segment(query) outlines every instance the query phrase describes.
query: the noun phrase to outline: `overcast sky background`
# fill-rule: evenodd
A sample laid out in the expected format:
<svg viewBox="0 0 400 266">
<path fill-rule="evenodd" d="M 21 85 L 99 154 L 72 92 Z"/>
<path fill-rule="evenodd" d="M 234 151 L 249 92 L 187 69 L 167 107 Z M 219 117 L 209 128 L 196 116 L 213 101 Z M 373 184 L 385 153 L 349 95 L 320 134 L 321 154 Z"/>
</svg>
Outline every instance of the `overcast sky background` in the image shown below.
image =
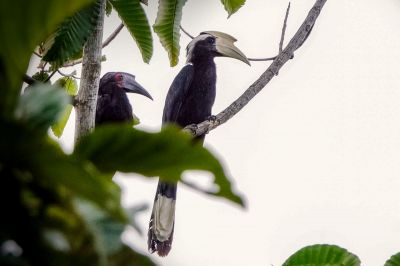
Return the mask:
<svg viewBox="0 0 400 266">
<path fill-rule="evenodd" d="M 295 56 L 254 100 L 229 122 L 213 131 L 207 136 L 205 145 L 220 158 L 238 190 L 245 195 L 248 208 L 244 210 L 225 201 L 200 194 L 183 186 L 179 186 L 174 241 L 170 255 L 165 258 L 152 257 L 161 265 L 185 266 L 208 265 L 280 265 L 293 253 L 306 245 L 324 243 L 339 245 L 358 255 L 364 266 L 382 265 L 392 255 L 400 251 L 400 22 L 400 2 L 396 0 L 328 0 L 308 40 Z M 267 57 L 276 55 L 287 1 L 278 0 L 247 1 L 246 5 L 229 19 L 219 0 L 190 1 L 185 5 L 182 24 L 190 32 L 195 35 L 204 30 L 217 30 L 229 33 L 238 39 L 237 46 L 249 57 Z M 134 73 L 137 79 L 153 96 L 153 102 L 139 95 L 129 96 L 135 113 L 141 120 L 140 128 L 155 131 L 160 128 L 164 100 L 170 84 L 185 63 L 185 47 L 190 40 L 185 35 L 181 39 L 181 57 L 178 67 L 170 68 L 166 52 L 162 49 L 157 37 L 153 35 L 155 49 L 153 59 L 149 65 L 143 63 L 137 48 L 126 29 L 102 52 L 108 57 L 102 66 L 102 74 L 111 71 L 124 71 Z M 216 62 L 218 71 L 217 96 L 213 110 L 215 114 L 226 107 L 260 76 L 270 63 L 266 62 L 253 62 L 251 68 L 238 60 L 218 58 Z M 117 180 L 123 187 L 125 204 L 152 203 L 157 183 L 156 179 L 149 180 L 138 176 L 117 174 Z M 315 0 L 293 0 L 289 18 L 286 40 L 290 39 L 306 16 Z M 147 236 L 140 236 L 132 229 L 124 237 L 127 242 L 146 252 Z M 73 143 L 74 119 L 70 119 L 61 141 L 66 150 L 71 150 Z M 114 12 L 106 21 L 105 39 L 120 22 Z M 152 24 L 155 19 L 158 1 L 151 0 L 146 10 Z M 137 217 L 146 231 L 151 209 Z M 205 179 L 206 175 L 195 173 L 189 177 Z"/>
</svg>

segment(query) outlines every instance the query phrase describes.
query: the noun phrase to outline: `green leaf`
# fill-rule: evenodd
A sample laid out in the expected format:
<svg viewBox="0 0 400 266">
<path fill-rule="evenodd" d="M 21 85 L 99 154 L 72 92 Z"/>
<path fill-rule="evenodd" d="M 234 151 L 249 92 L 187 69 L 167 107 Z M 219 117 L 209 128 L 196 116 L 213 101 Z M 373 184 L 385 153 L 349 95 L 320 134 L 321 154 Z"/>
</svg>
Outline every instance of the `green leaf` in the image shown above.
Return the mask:
<svg viewBox="0 0 400 266">
<path fill-rule="evenodd" d="M 131 35 L 135 41 L 142 55 L 143 61 L 148 64 L 152 56 L 153 51 L 153 47 L 151 31 L 146 15 L 141 5 L 139 0 L 111 0 L 111 3 L 118 14 L 129 31 Z"/>
<path fill-rule="evenodd" d="M 62 114 L 55 124 L 52 125 L 51 128 L 53 132 L 56 137 L 60 138 L 63 133 L 65 127 L 67 123 L 73 108 L 72 104 L 68 104 L 65 108 Z M 64 77 L 57 80 L 55 84 L 63 88 L 70 96 L 74 96 L 76 95 L 78 91 L 78 87 L 77 82 L 72 78 L 68 77 Z"/>
<path fill-rule="evenodd" d="M 24 93 L 20 98 L 15 114 L 18 119 L 27 123 L 33 128 L 42 130 L 46 130 L 60 118 L 68 103 L 70 103 L 70 97 L 62 90 L 57 86 L 43 84 L 35 85 Z"/>
<path fill-rule="evenodd" d="M 305 247 L 301 249 L 295 253 L 287 259 L 283 266 L 360 266 L 360 261 L 358 257 L 344 249 L 338 246 L 332 245 L 328 245 L 325 244 L 321 245 L 314 245 Z"/>
<path fill-rule="evenodd" d="M 199 144 L 193 142 L 192 138 L 189 134 L 185 133 L 174 127 L 164 127 L 160 133 L 148 133 L 134 129 L 127 125 L 110 125 L 97 127 L 95 131 L 82 139 L 77 145 L 74 154 L 83 160 L 89 160 L 95 164 L 99 169 L 105 172 L 112 172 L 116 171 L 129 172 L 135 172 L 149 177 L 160 176 L 163 180 L 173 182 L 180 180 L 182 172 L 186 170 L 204 170 L 213 173 L 215 177 L 214 183 L 219 187 L 218 191 L 210 193 L 230 200 L 243 206 L 242 198 L 233 192 L 230 181 L 226 176 L 222 167 L 218 160 L 206 149 Z"/>
<path fill-rule="evenodd" d="M 34 80 L 42 82 L 46 82 L 47 81 L 49 77 L 48 73 L 47 73 L 43 71 L 38 71 L 40 72 L 36 72 L 32 77 Z"/>
<path fill-rule="evenodd" d="M 77 82 L 76 80 L 70 77 L 62 77 L 55 82 L 55 86 L 56 85 L 62 88 L 71 96 L 76 96 L 78 91 L 78 87 Z"/>
<path fill-rule="evenodd" d="M 383 265 L 386 266 L 400 266 L 400 253 L 398 253 L 394 255 Z"/>
<path fill-rule="evenodd" d="M 244 4 L 246 0 L 221 0 L 221 2 L 224 6 L 225 10 L 227 11 L 229 15 L 228 17 L 229 17 L 240 9 Z"/>
<path fill-rule="evenodd" d="M 37 45 L 51 33 L 55 31 L 56 27 L 63 21 L 81 8 L 93 1 L 91 0 L 70 0 L 66 1 L 56 0 L 16 0 L 14 1 L 0 1 L 0 36 L 8 36 L 0 41 L 0 83 L 2 87 L 2 97 L 0 97 L 0 113 L 4 116 L 8 117 L 12 116 L 19 96 L 22 82 L 22 76 L 26 71 L 32 52 Z"/>
<path fill-rule="evenodd" d="M 62 136 L 63 132 L 68 121 L 73 108 L 73 106 L 69 104 L 69 105 L 66 106 L 63 113 L 60 118 L 56 123 L 51 126 L 52 131 L 55 136 L 59 138 Z"/>
<path fill-rule="evenodd" d="M 157 17 L 155 23 L 153 26 L 154 32 L 156 32 L 161 42 L 161 43 L 168 53 L 170 61 L 170 65 L 173 66 L 177 65 L 179 58 L 180 47 L 179 43 L 180 35 L 180 26 L 182 15 L 182 11 L 183 7 L 187 0 L 164 0 L 159 2 Z"/>
<path fill-rule="evenodd" d="M 42 59 L 45 61 L 52 62 L 53 65 L 59 66 L 77 54 L 82 50 L 85 43 L 97 24 L 101 9 L 101 2 L 96 0 L 93 4 L 81 10 L 63 22 L 58 29 L 55 35 L 53 44 Z"/>
</svg>

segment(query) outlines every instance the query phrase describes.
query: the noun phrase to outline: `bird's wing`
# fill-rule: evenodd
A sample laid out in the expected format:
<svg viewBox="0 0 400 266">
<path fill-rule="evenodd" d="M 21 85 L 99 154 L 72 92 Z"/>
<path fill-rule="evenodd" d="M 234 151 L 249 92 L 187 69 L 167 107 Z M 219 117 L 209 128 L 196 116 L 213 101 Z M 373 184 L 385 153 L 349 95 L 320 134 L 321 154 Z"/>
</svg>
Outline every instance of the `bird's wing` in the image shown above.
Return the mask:
<svg viewBox="0 0 400 266">
<path fill-rule="evenodd" d="M 164 107 L 163 116 L 163 124 L 170 122 L 176 122 L 180 112 L 181 107 L 191 83 L 193 78 L 194 70 L 193 65 L 189 64 L 182 68 L 182 69 L 175 78 L 169 89 L 166 99 Z"/>
</svg>

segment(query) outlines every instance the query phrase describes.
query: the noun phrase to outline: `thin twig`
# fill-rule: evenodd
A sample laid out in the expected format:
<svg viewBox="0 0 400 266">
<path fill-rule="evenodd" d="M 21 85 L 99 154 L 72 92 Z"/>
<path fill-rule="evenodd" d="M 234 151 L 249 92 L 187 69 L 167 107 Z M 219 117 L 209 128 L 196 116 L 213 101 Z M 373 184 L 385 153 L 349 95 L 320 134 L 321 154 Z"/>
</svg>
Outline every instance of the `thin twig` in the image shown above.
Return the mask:
<svg viewBox="0 0 400 266">
<path fill-rule="evenodd" d="M 281 37 L 279 45 L 279 53 L 281 53 L 284 39 L 284 36 L 286 31 L 287 21 L 289 13 L 290 7 L 290 1 L 289 3 L 286 12 L 286 13 L 283 25 Z M 246 58 L 250 61 L 271 61 L 276 59 L 278 57 L 276 56 L 272 57 L 264 58 Z M 189 33 L 181 26 L 180 27 L 180 28 L 186 35 L 192 39 L 194 39 L 194 37 Z"/>
<path fill-rule="evenodd" d="M 54 75 L 57 71 L 58 70 L 54 70 L 48 77 L 44 82 L 45 83 L 49 81 Z"/>
<path fill-rule="evenodd" d="M 288 44 L 261 76 L 235 101 L 228 107 L 217 115 L 215 119 L 204 121 L 198 124 L 190 125 L 184 128 L 184 130 L 191 133 L 195 136 L 203 135 L 214 129 L 227 121 L 234 116 L 256 96 L 272 79 L 285 63 L 291 59 L 295 51 L 302 46 L 302 45 L 312 29 L 323 7 L 327 0 L 317 0 L 309 12 L 308 15 Z"/>
<path fill-rule="evenodd" d="M 124 25 L 122 22 L 114 31 L 115 32 L 111 33 L 109 37 L 103 42 L 102 47 L 103 48 L 110 44 L 112 40 L 114 40 L 115 37 L 119 34 L 122 29 L 123 29 Z"/>
<path fill-rule="evenodd" d="M 40 58 L 42 58 L 42 56 L 38 53 L 35 51 L 33 51 L 33 54 Z"/>
<path fill-rule="evenodd" d="M 189 182 L 185 180 L 180 180 L 180 184 L 181 183 L 197 191 L 199 191 L 205 194 L 210 195 L 215 195 L 215 192 L 210 191 L 206 190 L 191 182 Z"/>
<path fill-rule="evenodd" d="M 194 36 L 193 36 L 189 33 L 180 25 L 181 32 L 182 30 L 189 38 L 194 39 Z"/>
<path fill-rule="evenodd" d="M 283 49 L 283 46 L 285 34 L 287 26 L 287 21 L 289 14 L 290 7 L 291 3 L 289 2 L 286 12 L 286 13 L 282 29 L 281 37 L 279 45 L 279 53 L 281 53 Z"/>
<path fill-rule="evenodd" d="M 82 58 L 72 61 L 69 61 L 63 64 L 62 67 L 69 67 L 74 66 L 78 64 L 81 64 L 83 60 Z"/>
<path fill-rule="evenodd" d="M 67 74 L 64 73 L 58 69 L 57 72 L 62 76 L 66 77 L 71 78 L 71 77 L 76 79 L 80 79 L 80 77 L 78 77 L 74 74 L 76 74 L 76 71 L 71 72 L 73 73 Z"/>
</svg>

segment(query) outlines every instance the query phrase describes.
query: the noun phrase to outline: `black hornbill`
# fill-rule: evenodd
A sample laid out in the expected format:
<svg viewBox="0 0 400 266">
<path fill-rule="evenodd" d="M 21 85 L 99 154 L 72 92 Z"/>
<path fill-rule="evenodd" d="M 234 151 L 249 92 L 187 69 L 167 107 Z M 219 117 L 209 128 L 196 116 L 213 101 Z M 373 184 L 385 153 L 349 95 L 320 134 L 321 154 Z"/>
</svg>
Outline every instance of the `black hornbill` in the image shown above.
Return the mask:
<svg viewBox="0 0 400 266">
<path fill-rule="evenodd" d="M 98 125 L 105 123 L 118 122 L 131 122 L 134 118 L 137 119 L 133 112 L 126 93 L 137 93 L 152 99 L 151 95 L 138 83 L 136 81 L 134 76 L 128 73 L 122 72 L 107 72 L 100 80 L 97 103 L 95 124 Z"/>
<path fill-rule="evenodd" d="M 207 119 L 211 118 L 211 110 L 214 103 L 216 92 L 216 67 L 213 59 L 218 56 L 236 58 L 250 65 L 248 59 L 238 48 L 234 46 L 235 38 L 225 33 L 214 31 L 208 31 L 201 33 L 190 42 L 187 47 L 187 63 L 175 78 L 170 87 L 165 102 L 162 120 L 163 124 L 174 123 L 182 127 L 192 124 L 199 123 Z M 170 250 L 173 238 L 176 194 L 177 187 L 177 183 L 167 183 L 159 181 L 154 202 L 152 213 L 149 225 L 148 238 L 148 248 L 151 253 L 156 252 L 161 256 L 167 256 Z M 196 138 L 201 143 L 204 139 L 204 135 Z"/>
</svg>

